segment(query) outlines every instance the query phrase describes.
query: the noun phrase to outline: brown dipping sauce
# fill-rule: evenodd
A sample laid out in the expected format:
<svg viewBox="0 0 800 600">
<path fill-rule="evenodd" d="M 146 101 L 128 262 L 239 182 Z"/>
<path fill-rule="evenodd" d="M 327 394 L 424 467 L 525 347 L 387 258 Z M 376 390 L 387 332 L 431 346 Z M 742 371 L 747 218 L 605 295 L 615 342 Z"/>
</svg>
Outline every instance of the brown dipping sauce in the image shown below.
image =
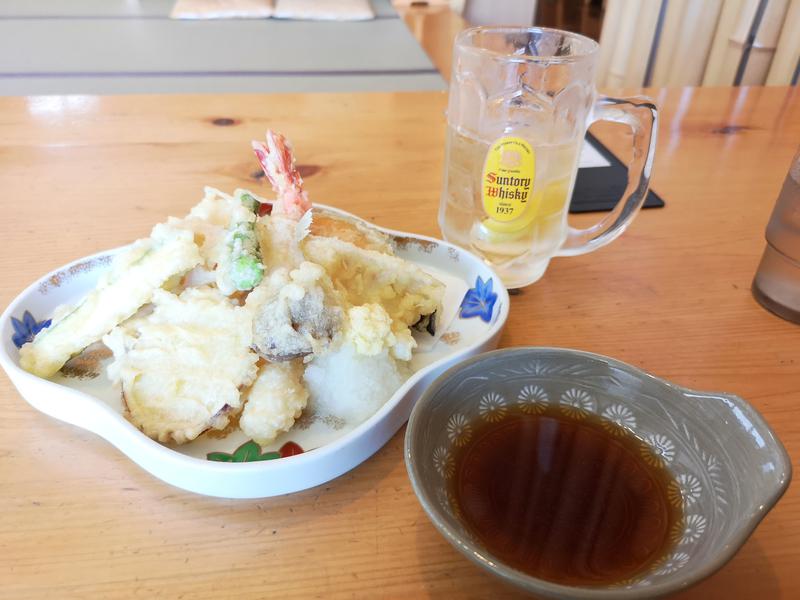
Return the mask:
<svg viewBox="0 0 800 600">
<path fill-rule="evenodd" d="M 567 585 L 598 586 L 616 583 L 645 572 L 671 549 L 670 531 L 682 517 L 681 510 L 669 504 L 668 487 L 674 480 L 670 472 L 661 466 L 644 443 L 627 430 L 616 427 L 594 415 L 570 417 L 551 406 L 541 414 L 532 415 L 513 410 L 497 423 L 474 423 L 475 433 L 457 455 L 453 493 L 463 521 L 493 554 L 512 567 L 538 578 Z"/>
</svg>

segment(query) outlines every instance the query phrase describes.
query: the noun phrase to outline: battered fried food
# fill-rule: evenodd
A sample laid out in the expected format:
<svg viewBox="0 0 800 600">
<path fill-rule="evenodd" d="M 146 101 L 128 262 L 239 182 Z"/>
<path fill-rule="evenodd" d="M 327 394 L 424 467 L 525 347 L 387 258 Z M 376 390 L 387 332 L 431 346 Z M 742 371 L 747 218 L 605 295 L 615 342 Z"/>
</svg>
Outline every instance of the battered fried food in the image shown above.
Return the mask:
<svg viewBox="0 0 800 600">
<path fill-rule="evenodd" d="M 387 236 L 375 229 L 369 227 L 362 223 L 350 220 L 324 212 L 316 212 L 310 227 L 310 233 L 318 237 L 336 238 L 354 245 L 360 248 L 379 252 L 385 254 L 394 255 L 393 245 Z"/>
<path fill-rule="evenodd" d="M 119 323 L 130 317 L 152 298 L 153 293 L 173 277 L 185 273 L 200 263 L 201 258 L 190 232 L 157 224 L 150 238 L 139 240 L 116 258 L 112 267 L 99 281 L 96 288 L 88 294 L 84 300 L 71 310 L 61 312 L 65 314 L 48 328 L 41 331 L 32 342 L 24 345 L 20 350 L 20 364 L 25 370 L 42 377 L 49 377 L 55 374 L 70 357 L 97 341 Z"/>
<path fill-rule="evenodd" d="M 296 270 L 278 269 L 249 296 L 246 305 L 253 313 L 253 347 L 264 357 L 271 361 L 286 361 L 324 351 L 340 328 L 342 321 L 342 311 L 329 279 L 320 266 L 309 262 L 302 262 Z"/>
<path fill-rule="evenodd" d="M 400 360 L 407 361 L 411 359 L 413 349 L 418 345 L 407 327 L 393 321 L 384 308 L 378 304 L 366 304 L 359 306 L 352 307 L 347 311 L 348 325 L 346 332 L 346 340 L 359 355 L 374 356 L 379 354 L 385 349 L 390 350 L 390 355 Z"/>
<path fill-rule="evenodd" d="M 241 407 L 240 389 L 250 385 L 256 377 L 258 356 L 250 350 L 252 339 L 250 315 L 244 307 L 237 306 L 214 287 L 206 286 L 184 290 L 179 296 L 163 290 L 156 290 L 153 295 L 153 310 L 151 314 L 133 319 L 103 338 L 104 343 L 114 352 L 114 361 L 107 370 L 112 382 L 120 384 L 130 420 L 147 435 L 162 442 L 171 441 L 182 443 L 194 439 L 207 428 L 222 429 L 227 425 L 230 414 Z"/>
<path fill-rule="evenodd" d="M 266 363 L 260 369 L 256 381 L 247 393 L 246 403 L 238 424 L 243 432 L 261 445 L 269 444 L 281 433 L 289 430 L 305 408 L 309 397 L 309 393 L 302 381 L 304 366 L 301 359 L 277 363 Z"/>
<path fill-rule="evenodd" d="M 302 247 L 307 259 L 324 267 L 336 289 L 340 291 L 350 304 L 355 306 L 368 303 L 380 304 L 393 320 L 410 327 L 426 316 L 433 314 L 440 308 L 445 289 L 443 284 L 414 264 L 394 256 L 360 248 L 351 243 L 339 239 L 318 237 L 310 235 L 304 241 Z"/>
<path fill-rule="evenodd" d="M 395 256 L 391 238 L 363 223 L 326 212 L 313 212 L 287 141 L 279 134 L 267 132 L 266 141 L 252 144 L 277 197 L 270 215 L 258 217 L 262 200 L 243 189 L 229 195 L 207 186 L 203 199 L 185 218 L 171 218 L 154 228 L 152 234 L 121 253 L 93 291 L 74 309 L 57 309 L 52 325 L 20 350 L 22 367 L 43 377 L 52 376 L 74 354 L 101 338 L 114 354 L 107 371 L 111 381 L 121 389 L 128 419 L 147 435 L 163 442 L 186 443 L 208 429 L 224 429 L 236 413 L 243 432 L 260 444 L 267 444 L 292 427 L 308 402 L 314 402 L 316 410 L 356 425 L 377 410 L 411 374 L 409 365 L 416 342 L 408 328 L 421 325 L 433 333 L 434 318 L 442 302 L 444 285 L 415 265 Z"/>
</svg>

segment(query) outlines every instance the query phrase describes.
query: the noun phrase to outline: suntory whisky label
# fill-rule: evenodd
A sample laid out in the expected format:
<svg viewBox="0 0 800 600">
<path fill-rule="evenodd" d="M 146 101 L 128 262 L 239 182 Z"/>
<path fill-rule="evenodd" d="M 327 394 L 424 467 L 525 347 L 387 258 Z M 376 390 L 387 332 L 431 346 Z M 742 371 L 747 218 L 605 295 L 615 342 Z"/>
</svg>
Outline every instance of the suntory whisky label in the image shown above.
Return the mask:
<svg viewBox="0 0 800 600">
<path fill-rule="evenodd" d="M 483 205 L 488 217 L 501 222 L 511 221 L 523 214 L 531 201 L 535 175 L 535 152 L 529 143 L 521 137 L 500 137 L 493 143 L 487 153 L 482 175 L 482 189 Z"/>
</svg>

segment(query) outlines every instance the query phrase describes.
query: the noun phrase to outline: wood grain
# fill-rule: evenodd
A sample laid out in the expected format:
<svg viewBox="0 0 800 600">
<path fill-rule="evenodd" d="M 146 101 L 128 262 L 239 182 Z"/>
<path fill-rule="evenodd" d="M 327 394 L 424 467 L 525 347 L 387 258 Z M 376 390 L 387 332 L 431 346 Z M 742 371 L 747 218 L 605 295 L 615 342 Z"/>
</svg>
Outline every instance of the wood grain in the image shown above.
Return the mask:
<svg viewBox="0 0 800 600">
<path fill-rule="evenodd" d="M 402 454 L 402 430 L 369 461 L 333 482 L 301 493 L 258 501 L 230 501 L 194 496 L 154 479 L 98 437 L 43 415 L 28 406 L 0 375 L 0 473 L 0 589 L 4 598 L 112 598 L 511 597 L 517 596 L 454 552 L 428 521 L 408 484 Z M 182 215 L 199 199 L 203 184 L 228 189 L 243 185 L 267 193 L 247 143 L 273 126 L 292 138 L 301 164 L 308 166 L 310 196 L 388 226 L 434 236 L 443 157 L 445 94 L 407 94 L 82 97 L 0 98 L 0 209 L 3 215 L 0 261 L 0 305 L 6 305 L 26 284 L 64 262 L 135 239 L 168 214 Z M 800 137 L 800 91 L 796 88 L 691 88 L 652 92 L 663 108 L 653 186 L 667 201 L 666 208 L 644 211 L 619 241 L 591 255 L 555 260 L 543 280 L 514 297 L 502 346 L 543 345 L 571 347 L 611 355 L 688 387 L 736 392 L 753 403 L 771 423 L 795 459 L 800 453 L 798 328 L 762 310 L 751 297 L 749 287 L 763 247 L 763 229 Z M 794 485 L 729 566 L 679 598 L 800 598 L 800 493 Z M 622 154 L 626 137 L 615 128 L 599 128 L 602 137 Z"/>
</svg>

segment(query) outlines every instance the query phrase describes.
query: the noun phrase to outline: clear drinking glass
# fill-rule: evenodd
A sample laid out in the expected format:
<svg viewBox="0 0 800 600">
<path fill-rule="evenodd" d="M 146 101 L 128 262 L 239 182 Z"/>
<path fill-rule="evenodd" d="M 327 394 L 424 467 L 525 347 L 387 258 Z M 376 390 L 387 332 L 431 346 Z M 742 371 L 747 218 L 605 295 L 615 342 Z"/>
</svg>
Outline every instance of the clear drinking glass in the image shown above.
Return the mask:
<svg viewBox="0 0 800 600">
<path fill-rule="evenodd" d="M 638 97 L 619 99 L 596 95 L 594 81 L 599 44 L 579 34 L 542 28 L 479 27 L 463 31 L 456 39 L 447 118 L 447 135 L 444 178 L 438 223 L 446 239 L 478 254 L 492 265 L 508 287 L 520 287 L 537 281 L 544 273 L 551 257 L 584 254 L 611 242 L 623 232 L 645 200 L 651 171 L 657 127 L 657 109 L 649 98 Z M 586 129 L 596 119 L 628 124 L 633 134 L 633 156 L 628 168 L 628 185 L 617 207 L 589 229 L 574 229 L 567 224 L 568 209 Z"/>
<path fill-rule="evenodd" d="M 800 149 L 794 158 L 774 208 L 766 230 L 767 244 L 752 286 L 755 298 L 769 310 L 790 321 L 800 323 Z"/>
</svg>

